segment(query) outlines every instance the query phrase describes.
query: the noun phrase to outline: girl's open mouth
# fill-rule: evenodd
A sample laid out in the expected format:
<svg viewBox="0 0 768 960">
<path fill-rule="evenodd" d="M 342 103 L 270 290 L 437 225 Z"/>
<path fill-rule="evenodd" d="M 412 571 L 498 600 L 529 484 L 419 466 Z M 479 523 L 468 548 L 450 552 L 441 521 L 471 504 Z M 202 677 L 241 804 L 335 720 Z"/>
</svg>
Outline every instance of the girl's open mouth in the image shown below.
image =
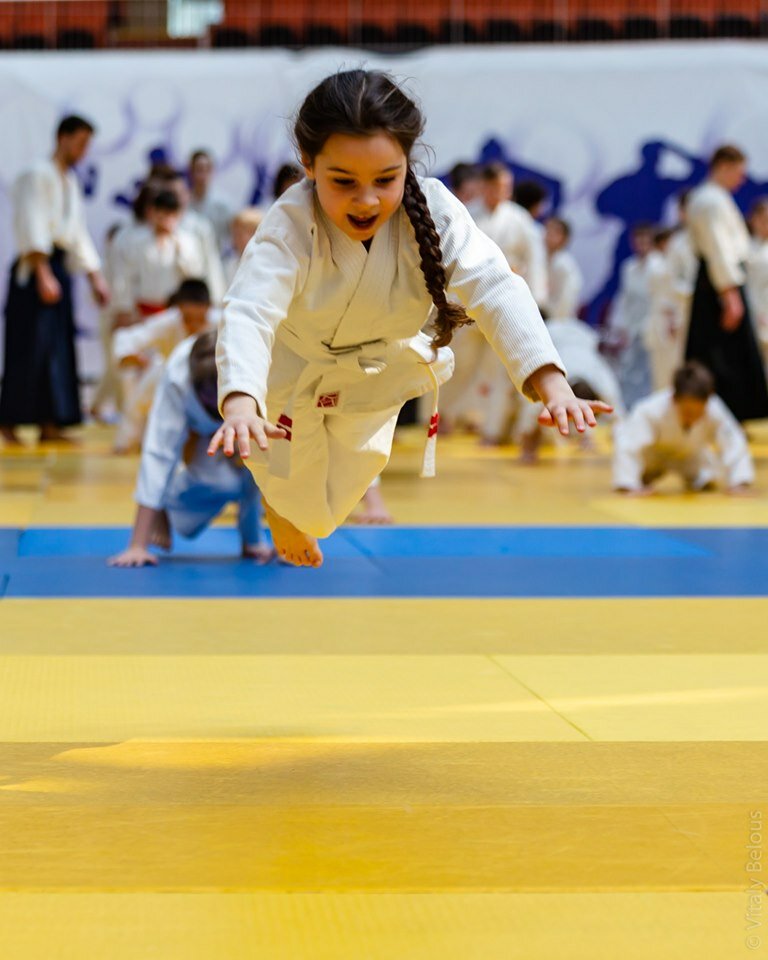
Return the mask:
<svg viewBox="0 0 768 960">
<path fill-rule="evenodd" d="M 348 219 L 352 226 L 359 230 L 364 231 L 371 229 L 377 220 L 378 219 L 378 215 L 366 218 L 357 217 L 352 215 L 348 215 Z"/>
</svg>

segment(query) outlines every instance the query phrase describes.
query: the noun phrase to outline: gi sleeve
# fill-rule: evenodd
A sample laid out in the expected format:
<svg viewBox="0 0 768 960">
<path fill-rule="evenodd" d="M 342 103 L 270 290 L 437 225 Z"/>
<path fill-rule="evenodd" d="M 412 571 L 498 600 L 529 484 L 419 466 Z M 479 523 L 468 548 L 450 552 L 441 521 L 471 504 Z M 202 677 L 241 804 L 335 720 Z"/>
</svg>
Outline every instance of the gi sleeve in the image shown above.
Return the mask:
<svg viewBox="0 0 768 960">
<path fill-rule="evenodd" d="M 755 479 L 755 472 L 745 433 L 729 409 L 719 397 L 713 396 L 708 402 L 708 412 L 714 422 L 715 432 L 715 442 L 725 473 L 726 482 L 729 487 L 753 484 Z"/>
<path fill-rule="evenodd" d="M 200 233 L 202 244 L 205 269 L 205 277 L 212 303 L 221 304 L 226 292 L 226 283 L 223 266 L 213 225 L 206 219 L 201 218 L 202 227 Z"/>
<path fill-rule="evenodd" d="M 533 297 L 538 305 L 542 305 L 547 302 L 548 294 L 548 283 L 546 249 L 542 233 L 534 222 L 526 226 L 525 233 L 527 268 L 527 274 L 526 279 Z"/>
<path fill-rule="evenodd" d="M 128 357 L 137 356 L 149 350 L 154 349 L 167 356 L 176 344 L 183 339 L 181 314 L 178 308 L 173 308 L 150 317 L 140 323 L 116 330 L 113 339 L 113 349 L 115 358 L 118 362 Z"/>
<path fill-rule="evenodd" d="M 136 294 L 139 288 L 139 270 L 136 247 L 133 237 L 129 231 L 124 234 L 118 234 L 113 243 L 112 252 L 112 266 L 113 280 L 111 309 L 113 313 L 132 313 L 136 306 L 137 298 Z"/>
<path fill-rule="evenodd" d="M 718 204 L 710 202 L 705 204 L 693 204 L 690 213 L 691 224 L 699 252 L 706 262 L 709 275 L 716 290 L 721 291 L 734 287 L 741 287 L 745 282 L 745 273 L 736 256 L 726 211 Z"/>
<path fill-rule="evenodd" d="M 554 284 L 550 284 L 548 305 L 550 317 L 570 319 L 576 317 L 583 284 L 583 279 L 577 263 L 571 259 L 562 258 L 553 264 L 553 276 L 558 281 Z"/>
<path fill-rule="evenodd" d="M 183 390 L 180 384 L 173 381 L 167 368 L 156 392 L 150 412 L 143 442 L 135 500 L 140 505 L 157 510 L 164 509 L 167 490 L 182 456 L 183 448 L 189 432 L 189 426 L 185 408 Z"/>
<path fill-rule="evenodd" d="M 268 231 L 258 231 L 248 244 L 226 297 L 217 340 L 218 395 L 220 409 L 227 396 L 233 393 L 244 393 L 255 398 L 261 417 L 266 415 L 267 382 L 276 330 L 288 313 L 294 295 L 300 283 L 301 265 L 289 231 L 273 228 Z"/>
<path fill-rule="evenodd" d="M 50 216 L 50 203 L 45 176 L 41 171 L 33 169 L 21 175 L 16 182 L 14 190 L 14 226 L 19 256 L 23 257 L 33 253 L 39 253 L 48 256 L 53 253 L 54 241 Z"/>
<path fill-rule="evenodd" d="M 652 420 L 640 404 L 628 417 L 616 423 L 614 433 L 613 478 L 613 489 L 635 491 L 642 489 L 643 463 L 643 452 L 654 443 L 655 435 Z"/>
<path fill-rule="evenodd" d="M 626 300 L 627 302 L 627 290 L 629 282 L 628 273 L 632 262 L 628 259 L 622 263 L 620 269 L 618 293 L 612 305 L 610 316 L 610 328 L 616 331 L 626 332 L 628 328 Z"/>
<path fill-rule="evenodd" d="M 438 180 L 425 182 L 429 206 L 439 234 L 449 293 L 460 301 L 501 360 L 516 388 L 534 402 L 539 399 L 533 388 L 525 385 L 532 373 L 547 365 L 554 365 L 565 373 L 565 368 L 553 344 L 529 287 L 521 277 L 513 273 L 499 247 L 477 227 L 465 207 Z"/>
<path fill-rule="evenodd" d="M 75 272 L 90 274 L 100 269 L 101 265 L 101 260 L 88 230 L 85 213 L 85 208 L 80 195 L 79 187 L 76 183 L 68 184 L 71 194 L 75 220 L 75 225 L 69 255 L 71 269 Z"/>
</svg>

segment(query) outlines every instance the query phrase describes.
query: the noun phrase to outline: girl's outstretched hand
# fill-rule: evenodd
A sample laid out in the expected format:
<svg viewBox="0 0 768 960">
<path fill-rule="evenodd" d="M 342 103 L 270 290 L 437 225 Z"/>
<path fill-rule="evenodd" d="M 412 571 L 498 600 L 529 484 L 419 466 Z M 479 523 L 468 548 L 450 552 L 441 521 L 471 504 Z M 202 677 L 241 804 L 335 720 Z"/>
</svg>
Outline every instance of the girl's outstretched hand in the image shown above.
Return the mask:
<svg viewBox="0 0 768 960">
<path fill-rule="evenodd" d="M 573 401 L 549 404 L 539 417 L 538 422 L 544 426 L 556 426 L 561 434 L 565 436 L 569 435 L 569 419 L 573 422 L 578 432 L 583 433 L 587 427 L 595 427 L 597 423 L 597 416 L 602 413 L 613 413 L 613 407 L 601 401 L 588 401 L 579 399 L 574 396 Z"/>
<path fill-rule="evenodd" d="M 563 436 L 569 435 L 569 420 L 573 422 L 578 432 L 583 433 L 587 427 L 596 427 L 597 415 L 601 413 L 612 413 L 613 407 L 601 401 L 587 401 L 576 397 L 562 371 L 554 365 L 548 365 L 538 369 L 530 376 L 528 383 L 535 389 L 545 406 L 545 411 L 539 416 L 538 421 L 542 426 L 555 426 Z"/>
<path fill-rule="evenodd" d="M 224 421 L 212 438 L 207 451 L 208 455 L 212 456 L 221 448 L 226 456 L 230 457 L 234 455 L 236 445 L 239 456 L 244 459 L 249 458 L 251 450 L 250 441 L 252 437 L 260 450 L 266 451 L 268 447 L 268 439 L 284 439 L 287 435 L 285 430 L 274 425 L 258 415 L 255 399 L 245 394 L 233 394 L 226 399 L 223 406 Z"/>
</svg>

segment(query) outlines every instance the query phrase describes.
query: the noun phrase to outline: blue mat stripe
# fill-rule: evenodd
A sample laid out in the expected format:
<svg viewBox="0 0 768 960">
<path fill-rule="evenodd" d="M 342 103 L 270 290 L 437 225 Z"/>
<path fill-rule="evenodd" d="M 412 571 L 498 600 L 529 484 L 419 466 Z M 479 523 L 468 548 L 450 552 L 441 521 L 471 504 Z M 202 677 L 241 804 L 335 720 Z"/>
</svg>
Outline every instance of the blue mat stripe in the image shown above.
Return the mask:
<svg viewBox="0 0 768 960">
<path fill-rule="evenodd" d="M 181 541 L 172 556 L 164 556 L 159 567 L 139 570 L 108 569 L 105 558 L 126 546 L 127 528 L 79 528 L 0 531 L 0 576 L 7 578 L 6 597 L 581 597 L 768 596 L 768 529 L 661 530 L 630 528 L 462 528 L 344 528 L 324 543 L 327 563 L 319 570 L 295 569 L 274 564 L 262 569 L 239 559 L 236 532 L 218 527 L 192 543 Z"/>
</svg>

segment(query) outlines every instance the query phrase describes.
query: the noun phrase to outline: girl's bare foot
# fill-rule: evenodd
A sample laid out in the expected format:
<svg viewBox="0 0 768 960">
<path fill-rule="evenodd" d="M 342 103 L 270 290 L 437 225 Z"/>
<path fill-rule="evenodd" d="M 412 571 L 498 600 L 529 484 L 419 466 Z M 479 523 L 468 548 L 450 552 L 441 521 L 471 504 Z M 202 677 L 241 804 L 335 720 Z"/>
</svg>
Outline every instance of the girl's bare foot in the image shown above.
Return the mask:
<svg viewBox="0 0 768 960">
<path fill-rule="evenodd" d="M 2 426 L 0 429 L 0 435 L 2 435 L 4 442 L 7 446 L 21 447 L 24 445 L 12 426 Z"/>
<path fill-rule="evenodd" d="M 258 566 L 266 565 L 276 558 L 278 551 L 266 544 L 243 544 L 242 549 L 242 558 L 255 561 Z"/>
<path fill-rule="evenodd" d="M 292 565 L 318 567 L 322 565 L 323 556 L 316 539 L 302 532 L 287 520 L 281 517 L 270 508 L 264 500 L 264 507 L 267 519 L 278 556 Z"/>
<path fill-rule="evenodd" d="M 154 522 L 150 541 L 152 545 L 156 546 L 164 550 L 170 550 L 172 546 L 172 532 L 166 510 L 162 511 L 157 514 Z"/>
</svg>

